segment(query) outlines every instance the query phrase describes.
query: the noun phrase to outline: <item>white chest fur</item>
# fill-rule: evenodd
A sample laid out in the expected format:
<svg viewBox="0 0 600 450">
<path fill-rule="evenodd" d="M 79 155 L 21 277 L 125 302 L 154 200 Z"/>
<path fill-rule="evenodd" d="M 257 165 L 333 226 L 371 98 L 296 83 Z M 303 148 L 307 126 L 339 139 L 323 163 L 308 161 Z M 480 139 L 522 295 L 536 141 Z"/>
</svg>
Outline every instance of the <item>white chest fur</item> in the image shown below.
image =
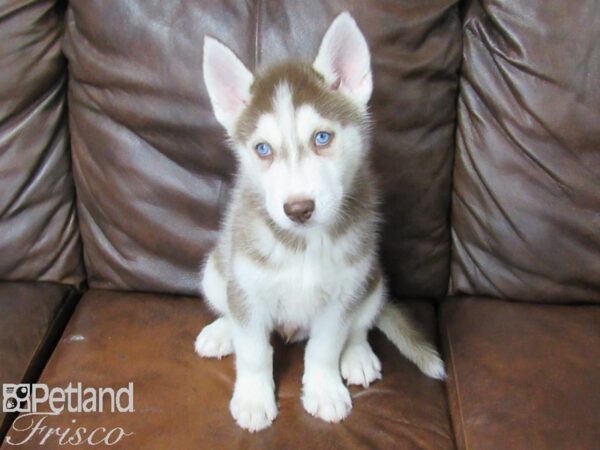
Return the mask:
<svg viewBox="0 0 600 450">
<path fill-rule="evenodd" d="M 257 235 L 257 240 L 264 255 L 268 255 L 267 263 L 261 264 L 242 253 L 235 256 L 233 262 L 233 276 L 248 296 L 247 301 L 260 308 L 271 317 L 275 326 L 294 326 L 305 328 L 309 326 L 315 316 L 330 302 L 350 303 L 354 300 L 353 295 L 364 278 L 370 265 L 369 256 L 351 264 L 348 260 L 349 246 L 356 244 L 350 235 L 335 239 L 323 233 L 306 236 L 306 246 L 304 250 L 290 249 L 261 230 Z"/>
</svg>

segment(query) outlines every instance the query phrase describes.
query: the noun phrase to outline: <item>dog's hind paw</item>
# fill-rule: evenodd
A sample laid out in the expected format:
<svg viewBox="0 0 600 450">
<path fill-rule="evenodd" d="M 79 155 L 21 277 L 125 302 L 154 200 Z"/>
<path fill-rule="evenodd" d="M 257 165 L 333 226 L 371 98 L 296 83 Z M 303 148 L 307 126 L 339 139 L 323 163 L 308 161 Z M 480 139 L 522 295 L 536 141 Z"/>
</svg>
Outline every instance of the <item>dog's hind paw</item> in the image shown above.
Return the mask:
<svg viewBox="0 0 600 450">
<path fill-rule="evenodd" d="M 228 319 L 222 317 L 203 328 L 197 337 L 194 345 L 196 353 L 202 357 L 219 359 L 233 353 L 234 349 L 233 346 L 231 326 Z"/>
</svg>

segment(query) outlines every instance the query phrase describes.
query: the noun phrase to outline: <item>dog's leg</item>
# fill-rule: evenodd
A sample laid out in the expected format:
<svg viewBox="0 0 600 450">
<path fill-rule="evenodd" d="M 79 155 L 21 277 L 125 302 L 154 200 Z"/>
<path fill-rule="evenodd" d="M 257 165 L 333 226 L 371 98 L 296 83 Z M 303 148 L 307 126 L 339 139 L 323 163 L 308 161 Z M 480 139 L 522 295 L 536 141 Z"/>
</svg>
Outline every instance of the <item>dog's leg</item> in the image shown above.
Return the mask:
<svg viewBox="0 0 600 450">
<path fill-rule="evenodd" d="M 233 396 L 230 405 L 230 411 L 239 426 L 252 432 L 258 431 L 269 426 L 277 415 L 277 408 L 274 391 L 273 368 L 273 350 L 269 342 L 270 334 L 269 330 L 263 321 L 256 317 L 252 318 L 243 324 L 237 321 L 232 321 L 233 336 L 236 358 L 236 379 Z"/>
<path fill-rule="evenodd" d="M 227 315 L 229 311 L 227 299 L 227 284 L 226 277 L 217 261 L 216 250 L 214 250 L 207 259 L 205 267 L 202 276 L 201 287 L 208 306 L 221 316 Z"/>
<path fill-rule="evenodd" d="M 361 385 L 366 388 L 374 381 L 381 378 L 381 364 L 378 358 L 372 350 L 367 338 L 368 333 L 380 311 L 384 301 L 384 293 L 383 284 L 381 281 L 378 285 L 356 309 L 353 314 L 353 318 L 351 330 L 342 355 L 340 365 L 341 374 L 349 385 Z"/>
<path fill-rule="evenodd" d="M 227 302 L 226 281 L 223 274 L 219 270 L 215 261 L 215 253 L 213 252 L 208 258 L 203 275 L 202 284 L 202 288 L 208 305 L 217 313 L 222 316 L 210 324 L 204 327 L 197 337 L 194 344 L 196 352 L 202 357 L 217 358 L 221 358 L 233 353 L 233 346 L 231 326 L 231 321 L 228 309 Z"/>
<path fill-rule="evenodd" d="M 381 364 L 378 358 L 373 351 L 367 339 L 368 329 L 354 329 L 351 333 L 342 355 L 340 367 L 341 373 L 343 377 L 349 385 L 361 385 L 366 388 L 373 382 L 381 378 Z"/>
<path fill-rule="evenodd" d="M 339 369 L 340 355 L 348 335 L 349 323 L 340 307 L 336 304 L 330 307 L 314 321 L 311 327 L 310 335 L 305 353 L 305 370 L 303 378 L 303 388 L 302 401 L 305 409 L 312 415 L 328 422 L 337 422 L 343 420 L 349 413 L 352 405 L 349 391 L 342 381 Z"/>
</svg>

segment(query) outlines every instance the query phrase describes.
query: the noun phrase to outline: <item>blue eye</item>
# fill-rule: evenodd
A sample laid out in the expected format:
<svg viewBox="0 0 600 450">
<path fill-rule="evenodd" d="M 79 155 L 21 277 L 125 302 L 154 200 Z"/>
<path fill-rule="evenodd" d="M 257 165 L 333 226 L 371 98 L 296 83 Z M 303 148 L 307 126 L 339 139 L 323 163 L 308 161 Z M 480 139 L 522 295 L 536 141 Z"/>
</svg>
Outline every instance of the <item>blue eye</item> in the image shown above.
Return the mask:
<svg viewBox="0 0 600 450">
<path fill-rule="evenodd" d="M 320 131 L 316 133 L 314 140 L 315 145 L 319 146 L 323 146 L 328 144 L 331 140 L 332 137 L 331 133 L 324 131 Z"/>
<path fill-rule="evenodd" d="M 265 158 L 271 155 L 272 151 L 272 150 L 269 144 L 265 143 L 260 143 L 256 145 L 255 150 L 259 157 L 264 158 Z"/>
</svg>

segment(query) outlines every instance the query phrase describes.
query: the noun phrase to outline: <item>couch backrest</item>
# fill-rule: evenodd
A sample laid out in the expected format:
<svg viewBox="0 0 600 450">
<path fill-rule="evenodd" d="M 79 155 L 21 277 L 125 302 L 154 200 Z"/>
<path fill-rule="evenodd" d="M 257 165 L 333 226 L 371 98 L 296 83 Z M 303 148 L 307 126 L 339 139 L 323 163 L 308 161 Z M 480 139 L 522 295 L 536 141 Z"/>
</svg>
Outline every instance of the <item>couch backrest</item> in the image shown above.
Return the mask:
<svg viewBox="0 0 600 450">
<path fill-rule="evenodd" d="M 600 8 L 596 0 L 541 0 L 535 1 L 488 0 L 470 2 L 464 22 L 464 58 L 460 84 L 459 113 L 452 213 L 452 293 L 479 294 L 539 301 L 600 301 Z"/>
<path fill-rule="evenodd" d="M 402 296 L 443 296 L 448 284 L 450 235 L 448 221 L 457 75 L 460 59 L 460 27 L 457 4 L 454 0 L 406 2 L 375 0 L 360 2 L 326 0 L 302 1 L 158 1 L 138 0 L 108 3 L 104 0 L 72 0 L 69 7 L 64 49 L 70 65 L 69 104 L 74 170 L 86 266 L 91 287 L 162 291 L 198 294 L 199 269 L 206 252 L 213 246 L 234 173 L 234 159 L 224 143 L 224 133 L 213 117 L 201 73 L 203 34 L 212 34 L 234 49 L 251 69 L 290 57 L 313 58 L 323 34 L 334 17 L 343 10 L 349 9 L 367 36 L 373 52 L 375 91 L 372 103 L 376 124 L 374 136 L 375 164 L 384 192 L 383 260 L 395 294 Z"/>
<path fill-rule="evenodd" d="M 0 279 L 55 281 L 74 284 L 82 281 L 81 249 L 75 207 L 73 182 L 70 173 L 66 104 L 67 67 L 65 59 L 61 56 L 62 13 L 53 1 L 3 0 L 0 4 Z"/>
</svg>

